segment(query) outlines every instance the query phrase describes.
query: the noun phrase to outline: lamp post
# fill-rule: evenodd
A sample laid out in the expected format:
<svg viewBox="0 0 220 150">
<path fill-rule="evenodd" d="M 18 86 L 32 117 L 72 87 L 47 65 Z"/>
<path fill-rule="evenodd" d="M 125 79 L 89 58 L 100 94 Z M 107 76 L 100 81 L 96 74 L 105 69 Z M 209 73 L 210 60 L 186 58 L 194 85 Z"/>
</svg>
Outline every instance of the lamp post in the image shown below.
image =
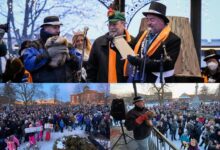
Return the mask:
<svg viewBox="0 0 220 150">
<path fill-rule="evenodd" d="M 121 12 L 125 12 L 125 0 L 119 0 L 119 9 Z"/>
<path fill-rule="evenodd" d="M 202 0 L 191 0 L 191 26 L 194 39 L 195 46 L 199 62 L 200 65 L 201 63 L 201 59 L 200 61 L 201 55 L 201 11 L 202 3 L 201 5 Z"/>
</svg>

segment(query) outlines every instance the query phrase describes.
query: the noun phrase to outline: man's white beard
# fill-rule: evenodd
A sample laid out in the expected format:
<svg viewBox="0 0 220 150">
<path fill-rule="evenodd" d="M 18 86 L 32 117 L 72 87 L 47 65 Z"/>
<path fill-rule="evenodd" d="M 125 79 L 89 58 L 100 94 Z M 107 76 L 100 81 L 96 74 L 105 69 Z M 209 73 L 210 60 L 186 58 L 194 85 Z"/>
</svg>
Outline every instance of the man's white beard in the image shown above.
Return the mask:
<svg viewBox="0 0 220 150">
<path fill-rule="evenodd" d="M 117 32 L 109 32 L 109 35 L 113 37 L 116 37 L 117 36 Z"/>
</svg>

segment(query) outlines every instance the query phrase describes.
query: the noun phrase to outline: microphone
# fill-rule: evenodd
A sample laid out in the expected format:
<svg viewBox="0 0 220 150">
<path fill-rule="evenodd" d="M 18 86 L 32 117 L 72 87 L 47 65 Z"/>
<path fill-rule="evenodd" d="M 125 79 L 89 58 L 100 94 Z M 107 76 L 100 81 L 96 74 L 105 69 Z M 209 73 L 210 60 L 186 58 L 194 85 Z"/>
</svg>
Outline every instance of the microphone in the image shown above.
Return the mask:
<svg viewBox="0 0 220 150">
<path fill-rule="evenodd" d="M 166 50 L 166 46 L 164 42 L 160 43 L 162 44 L 164 55 L 165 60 L 172 61 L 171 57 L 169 56 L 168 55 Z"/>
<path fill-rule="evenodd" d="M 147 29 L 149 33 L 148 34 L 148 35 L 151 34 L 152 30 L 151 26 L 150 28 L 149 26 Z"/>
<path fill-rule="evenodd" d="M 142 53 L 143 56 L 146 55 L 146 52 L 149 46 L 150 42 L 149 39 L 150 41 L 149 37 L 150 39 L 150 33 L 151 35 L 152 28 L 148 27 L 148 29 L 147 27 L 148 33 L 145 39 L 144 46 Z"/>
</svg>

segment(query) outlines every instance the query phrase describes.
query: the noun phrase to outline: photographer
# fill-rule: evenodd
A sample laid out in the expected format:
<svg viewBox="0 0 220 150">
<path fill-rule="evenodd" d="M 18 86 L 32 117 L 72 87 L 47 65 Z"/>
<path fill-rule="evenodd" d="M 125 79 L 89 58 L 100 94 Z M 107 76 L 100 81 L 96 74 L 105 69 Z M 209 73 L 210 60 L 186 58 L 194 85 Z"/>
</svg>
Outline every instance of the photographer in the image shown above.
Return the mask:
<svg viewBox="0 0 220 150">
<path fill-rule="evenodd" d="M 4 42 L 3 43 L 3 38 L 4 34 L 8 31 L 8 24 L 0 24 L 0 57 L 5 56 L 7 53 L 7 48 Z"/>
</svg>

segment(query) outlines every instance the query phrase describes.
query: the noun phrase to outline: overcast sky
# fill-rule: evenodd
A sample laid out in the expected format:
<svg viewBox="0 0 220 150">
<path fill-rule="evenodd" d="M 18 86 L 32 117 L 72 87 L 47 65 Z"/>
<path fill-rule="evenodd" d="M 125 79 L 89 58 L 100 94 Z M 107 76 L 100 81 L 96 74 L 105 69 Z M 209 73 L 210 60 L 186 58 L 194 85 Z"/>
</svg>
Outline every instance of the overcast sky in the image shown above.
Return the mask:
<svg viewBox="0 0 220 150">
<path fill-rule="evenodd" d="M 86 0 L 85 3 L 81 4 L 79 8 L 86 8 L 86 6 L 97 8 L 92 12 L 95 16 L 89 20 L 87 19 L 83 21 L 81 16 L 77 15 L 73 15 L 69 14 L 67 17 L 62 20 L 64 26 L 61 28 L 63 32 L 61 33 L 68 31 L 70 35 L 73 31 L 69 29 L 77 25 L 78 25 L 75 31 L 79 30 L 83 30 L 84 27 L 87 26 L 90 28 L 88 32 L 88 36 L 92 39 L 96 38 L 107 32 L 107 9 L 96 0 Z M 220 24 L 220 20 L 217 14 L 219 11 L 220 0 L 202 0 L 202 39 L 220 39 L 220 29 L 219 31 Z M 167 16 L 178 16 L 190 18 L 190 0 L 158 0 L 168 6 L 167 7 Z M 149 4 L 143 8 L 136 14 L 129 27 L 130 33 L 135 36 L 137 34 L 139 27 L 141 18 L 143 17 L 142 12 L 148 10 Z M 23 21 L 23 16 L 22 11 L 15 12 L 16 23 Z M 41 24 L 45 15 L 49 14 L 50 15 L 57 15 L 58 11 L 50 11 L 52 12 L 42 14 L 38 22 Z M 126 10 L 130 9 L 132 2 L 139 1 L 137 0 L 126 0 Z M 6 23 L 6 18 L 0 15 L 0 23 Z M 0 4 L 6 4 L 7 0 L 0 0 Z M 48 0 L 48 5 L 53 5 L 53 0 Z M 4 6 L 2 12 L 7 12 L 7 10 Z M 19 0 L 19 3 L 24 3 L 25 0 Z M 74 5 L 77 1 L 75 0 L 74 3 L 70 3 L 70 5 Z M 143 0 L 146 1 L 148 0 Z"/>
<path fill-rule="evenodd" d="M 195 94 L 195 88 L 196 84 L 194 83 L 171 83 L 173 84 L 168 84 L 168 87 L 169 91 L 173 93 L 173 98 L 178 98 L 181 94 L 185 93 L 190 94 Z M 132 93 L 134 92 L 132 84 L 111 84 L 110 89 L 111 93 L 116 94 L 123 94 Z M 205 84 L 199 83 L 198 86 L 198 92 L 199 92 L 202 86 L 205 85 L 209 88 L 209 91 L 210 93 L 214 93 L 216 90 L 219 84 L 216 83 L 212 84 L 213 83 Z M 137 84 L 137 90 L 140 94 L 141 93 L 149 94 L 148 90 L 151 86 L 151 84 Z"/>
</svg>

